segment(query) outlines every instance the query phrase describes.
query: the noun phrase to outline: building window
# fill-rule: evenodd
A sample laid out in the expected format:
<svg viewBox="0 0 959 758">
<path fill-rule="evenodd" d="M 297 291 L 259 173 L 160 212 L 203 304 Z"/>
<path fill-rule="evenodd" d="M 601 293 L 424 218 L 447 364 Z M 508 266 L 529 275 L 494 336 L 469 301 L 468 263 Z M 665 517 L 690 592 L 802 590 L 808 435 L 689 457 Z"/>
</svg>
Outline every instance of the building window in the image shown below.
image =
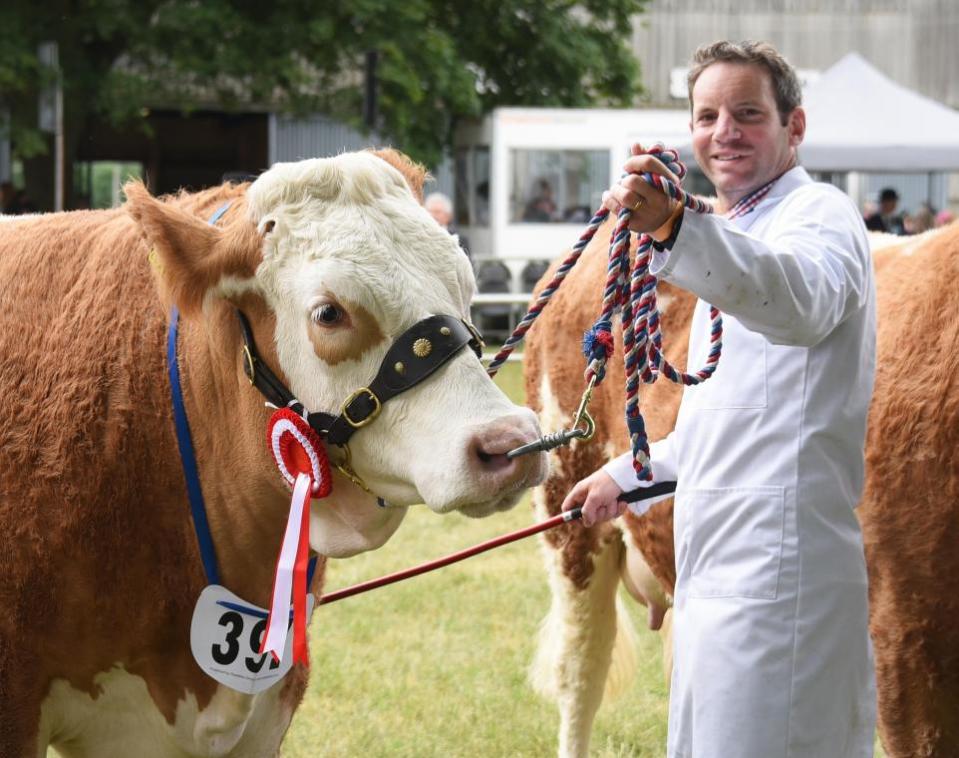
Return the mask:
<svg viewBox="0 0 959 758">
<path fill-rule="evenodd" d="M 511 150 L 512 180 L 510 203 L 510 221 L 514 223 L 584 223 L 601 204 L 602 194 L 610 185 L 609 167 L 610 157 L 608 150 L 517 150 Z"/>
</svg>

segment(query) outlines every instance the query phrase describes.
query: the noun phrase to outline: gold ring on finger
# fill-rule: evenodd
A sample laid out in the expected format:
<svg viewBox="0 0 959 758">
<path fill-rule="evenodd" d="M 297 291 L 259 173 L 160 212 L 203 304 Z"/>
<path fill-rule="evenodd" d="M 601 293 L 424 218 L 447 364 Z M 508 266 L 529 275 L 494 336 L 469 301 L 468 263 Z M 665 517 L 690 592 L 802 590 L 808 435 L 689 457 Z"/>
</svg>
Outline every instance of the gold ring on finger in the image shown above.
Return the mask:
<svg viewBox="0 0 959 758">
<path fill-rule="evenodd" d="M 641 196 L 637 200 L 630 209 L 634 212 L 638 211 L 646 202 L 645 197 Z"/>
</svg>

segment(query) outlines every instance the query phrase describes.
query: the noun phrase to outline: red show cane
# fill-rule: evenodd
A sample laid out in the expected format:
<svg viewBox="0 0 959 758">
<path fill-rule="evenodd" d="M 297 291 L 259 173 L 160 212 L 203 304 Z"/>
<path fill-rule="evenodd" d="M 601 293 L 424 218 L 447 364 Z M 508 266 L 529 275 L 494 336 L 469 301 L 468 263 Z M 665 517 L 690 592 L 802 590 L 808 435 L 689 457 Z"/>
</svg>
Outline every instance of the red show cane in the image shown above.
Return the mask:
<svg viewBox="0 0 959 758">
<path fill-rule="evenodd" d="M 466 549 L 432 561 L 372 580 L 348 587 L 322 596 L 319 601 L 319 605 L 330 603 L 435 570 L 498 547 L 550 529 L 560 525 L 580 519 L 583 513 L 579 507 L 560 514 L 540 523 L 500 536 Z"/>
</svg>

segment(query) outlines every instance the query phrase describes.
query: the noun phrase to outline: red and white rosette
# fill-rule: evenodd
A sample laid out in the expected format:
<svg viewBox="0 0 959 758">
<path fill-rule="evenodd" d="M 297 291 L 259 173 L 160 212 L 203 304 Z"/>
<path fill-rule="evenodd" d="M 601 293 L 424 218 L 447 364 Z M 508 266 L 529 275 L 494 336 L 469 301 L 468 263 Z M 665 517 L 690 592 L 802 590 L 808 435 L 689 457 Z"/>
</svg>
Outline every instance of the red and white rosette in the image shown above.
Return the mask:
<svg viewBox="0 0 959 758">
<path fill-rule="evenodd" d="M 318 435 L 303 418 L 285 407 L 273 413 L 268 425 L 268 441 L 281 475 L 293 489 L 290 511 L 276 567 L 266 630 L 259 653 L 270 652 L 278 662 L 282 657 L 288 633 L 291 598 L 293 610 L 293 662 L 308 665 L 306 629 L 306 602 L 309 555 L 309 519 L 311 498 L 322 498 L 329 494 L 331 487 L 330 469 L 324 445 Z"/>
</svg>

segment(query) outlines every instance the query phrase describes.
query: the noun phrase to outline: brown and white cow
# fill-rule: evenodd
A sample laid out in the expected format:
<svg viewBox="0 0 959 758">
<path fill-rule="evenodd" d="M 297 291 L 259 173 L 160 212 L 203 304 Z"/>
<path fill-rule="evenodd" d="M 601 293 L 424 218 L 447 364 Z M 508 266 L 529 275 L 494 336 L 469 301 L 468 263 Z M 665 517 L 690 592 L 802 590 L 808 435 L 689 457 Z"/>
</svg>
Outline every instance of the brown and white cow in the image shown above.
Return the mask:
<svg viewBox="0 0 959 758">
<path fill-rule="evenodd" d="M 873 238 L 879 314 L 876 381 L 867 435 L 867 477 L 862 502 L 857 510 L 863 529 L 870 581 L 871 633 L 876 653 L 880 735 L 889 756 L 959 756 L 959 550 L 959 288 L 959 223 L 916 238 Z M 650 608 L 650 626 L 658 628 L 674 582 L 671 499 L 638 518 L 629 513 L 623 519 L 588 529 L 574 524 L 546 533 L 545 552 L 552 597 L 533 670 L 533 686 L 558 700 L 560 714 L 559 755 L 587 756 L 593 719 L 605 693 L 612 696 L 631 680 L 633 655 L 628 617 L 618 607 L 617 589 L 621 579 L 631 594 Z M 527 395 L 547 432 L 568 426 L 583 389 L 580 337 L 598 314 L 606 263 L 601 231 L 530 334 L 525 361 Z M 550 478 L 533 495 L 539 516 L 554 515 L 572 484 L 627 447 L 623 408 L 622 355 L 616 355 L 592 405 L 598 428 L 595 439 L 553 452 Z M 674 365 L 685 366 L 688 328 L 694 302 L 690 294 L 661 283 L 659 297 L 668 356 Z M 652 440 L 665 436 L 674 424 L 681 388 L 662 380 L 643 390 L 643 409 Z"/>
<path fill-rule="evenodd" d="M 236 307 L 248 315 L 262 357 L 310 411 L 336 411 L 351 391 L 368 384 L 395 337 L 431 313 L 466 319 L 475 284 L 468 261 L 451 236 L 434 222 L 417 202 L 424 174 L 403 157 L 390 151 L 276 165 L 253 183 L 156 200 L 139 185 L 128 185 L 125 208 L 38 216 L 0 222 L 0 526 L 3 536 L 0 600 L 0 756 L 45 756 L 48 744 L 68 756 L 274 756 L 304 691 L 307 673 L 297 665 L 283 681 L 255 696 L 229 690 L 203 674 L 190 656 L 190 623 L 194 603 L 206 583 L 175 440 L 164 346 L 171 303 L 181 309 L 178 356 L 187 410 L 222 584 L 249 602 L 266 607 L 291 497 L 265 444 L 269 410 L 245 376 Z M 473 352 L 464 348 L 428 379 L 384 405 L 378 419 L 351 438 L 353 467 L 372 490 L 397 508 L 377 508 L 375 497 L 334 473 L 332 495 L 311 505 L 311 547 L 323 556 L 341 557 L 377 547 L 389 538 L 412 503 L 424 502 L 435 511 L 481 516 L 513 506 L 521 491 L 545 477 L 545 455 L 515 466 L 505 459 L 506 450 L 539 434 L 533 413 L 515 406 L 492 384 Z M 233 203 L 214 227 L 206 221 L 225 200 Z M 318 596 L 323 572 L 318 570 L 311 590 Z"/>
</svg>

